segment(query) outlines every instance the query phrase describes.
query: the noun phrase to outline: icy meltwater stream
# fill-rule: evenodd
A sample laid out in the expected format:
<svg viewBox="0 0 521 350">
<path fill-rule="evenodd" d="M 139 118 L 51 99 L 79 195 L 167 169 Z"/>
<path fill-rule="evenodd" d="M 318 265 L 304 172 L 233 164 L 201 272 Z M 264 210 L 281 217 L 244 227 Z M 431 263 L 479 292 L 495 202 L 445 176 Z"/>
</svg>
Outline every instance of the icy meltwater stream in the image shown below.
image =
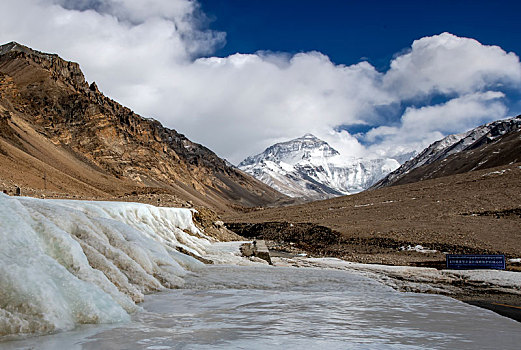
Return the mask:
<svg viewBox="0 0 521 350">
<path fill-rule="evenodd" d="M 183 288 L 147 296 L 140 312 L 134 314 L 130 323 L 113 325 L 83 326 L 74 331 L 0 344 L 0 349 L 156 349 L 396 349 L 518 349 L 521 342 L 521 327 L 519 323 L 482 309 L 464 304 L 447 297 L 399 292 L 360 275 L 340 270 L 324 269 L 215 265 L 185 276 L 186 283 Z"/>
</svg>

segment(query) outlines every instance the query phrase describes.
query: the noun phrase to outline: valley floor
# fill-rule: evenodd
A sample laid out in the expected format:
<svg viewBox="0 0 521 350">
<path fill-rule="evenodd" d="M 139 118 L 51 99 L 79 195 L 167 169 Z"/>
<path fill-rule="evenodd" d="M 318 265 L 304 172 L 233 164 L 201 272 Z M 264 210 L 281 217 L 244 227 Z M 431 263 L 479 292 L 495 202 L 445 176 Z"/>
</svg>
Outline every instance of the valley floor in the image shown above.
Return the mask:
<svg viewBox="0 0 521 350">
<path fill-rule="evenodd" d="M 229 228 L 245 237 L 271 240 L 281 243 L 280 250 L 300 249 L 319 257 L 329 256 L 362 263 L 434 267 L 443 268 L 446 253 L 465 254 L 505 254 L 509 262 L 506 269 L 520 272 L 521 241 L 521 162 L 510 165 L 392 187 L 300 205 L 256 210 L 227 216 L 225 220 Z"/>
</svg>

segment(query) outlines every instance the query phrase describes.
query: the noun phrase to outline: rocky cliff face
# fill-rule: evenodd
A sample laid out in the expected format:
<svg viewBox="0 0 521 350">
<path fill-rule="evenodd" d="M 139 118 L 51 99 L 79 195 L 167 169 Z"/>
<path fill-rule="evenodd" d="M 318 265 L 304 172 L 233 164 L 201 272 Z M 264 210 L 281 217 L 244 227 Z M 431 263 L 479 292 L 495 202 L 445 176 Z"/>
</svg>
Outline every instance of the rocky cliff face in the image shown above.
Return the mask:
<svg viewBox="0 0 521 350">
<path fill-rule="evenodd" d="M 40 173 L 45 172 L 49 182 L 53 183 L 53 174 L 59 172 L 70 180 L 69 186 L 56 184 L 55 189 L 63 191 L 117 194 L 146 189 L 171 193 L 183 198 L 224 210 L 234 205 L 245 206 L 265 205 L 284 197 L 267 186 L 234 168 L 207 148 L 192 142 L 183 135 L 164 127 L 156 120 L 143 118 L 100 92 L 95 83 L 87 84 L 78 63 L 68 62 L 55 55 L 38 52 L 16 43 L 0 46 L 0 120 L 1 135 L 0 153 L 8 154 L 11 161 L 22 156 L 24 164 L 33 161 L 33 166 L 26 164 L 28 168 L 40 167 Z M 2 172 L 4 177 L 17 178 L 22 184 L 24 176 L 12 168 L 11 175 Z M 56 178 L 55 183 L 64 181 Z"/>
<path fill-rule="evenodd" d="M 484 169 L 514 163 L 521 161 L 521 116 L 497 121 L 480 126 L 462 134 L 450 135 L 432 144 L 415 157 L 405 163 L 399 168 L 374 185 L 373 188 L 378 188 L 430 179 L 462 173 L 469 171 Z"/>
<path fill-rule="evenodd" d="M 239 168 L 251 174 L 260 180 L 287 195 L 293 197 L 301 197 L 309 199 L 321 199 L 360 192 L 368 187 L 399 166 L 398 162 L 393 159 L 359 159 L 342 157 L 337 151 L 324 141 L 310 134 L 306 134 L 302 137 L 289 141 L 273 145 L 260 154 L 249 157 L 239 164 Z"/>
</svg>

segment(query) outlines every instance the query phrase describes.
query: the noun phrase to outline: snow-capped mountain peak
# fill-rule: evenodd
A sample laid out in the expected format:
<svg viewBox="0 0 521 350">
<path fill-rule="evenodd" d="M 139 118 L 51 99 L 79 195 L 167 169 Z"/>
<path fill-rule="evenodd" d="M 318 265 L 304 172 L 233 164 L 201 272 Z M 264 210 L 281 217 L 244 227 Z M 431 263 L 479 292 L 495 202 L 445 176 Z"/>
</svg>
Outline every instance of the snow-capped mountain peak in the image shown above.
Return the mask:
<svg viewBox="0 0 521 350">
<path fill-rule="evenodd" d="M 318 158 L 327 158 L 340 154 L 324 141 L 319 139 L 310 133 L 308 133 L 303 136 L 290 141 L 278 143 L 269 147 L 263 152 L 257 155 L 248 157 L 239 164 L 239 169 L 259 162 L 263 160 L 275 162 L 282 162 L 288 164 L 293 165 L 307 159 Z"/>
<path fill-rule="evenodd" d="M 399 163 L 393 159 L 384 159 L 366 160 L 344 157 L 326 142 L 309 133 L 301 137 L 289 141 L 278 143 L 267 148 L 264 152 L 247 158 L 239 164 L 239 168 L 288 196 L 311 198 L 325 198 L 359 192 L 367 188 L 391 171 L 398 167 Z"/>
</svg>

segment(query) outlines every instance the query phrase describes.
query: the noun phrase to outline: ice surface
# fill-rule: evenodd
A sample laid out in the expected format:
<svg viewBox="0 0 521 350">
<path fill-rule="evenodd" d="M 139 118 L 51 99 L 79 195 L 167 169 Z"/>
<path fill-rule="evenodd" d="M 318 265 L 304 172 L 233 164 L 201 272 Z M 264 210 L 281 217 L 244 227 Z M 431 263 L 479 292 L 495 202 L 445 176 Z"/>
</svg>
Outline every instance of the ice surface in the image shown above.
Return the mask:
<svg viewBox="0 0 521 350">
<path fill-rule="evenodd" d="M 305 259 L 293 258 L 299 266 L 313 266 L 343 269 L 350 271 L 354 271 L 370 277 L 399 290 L 405 291 L 426 292 L 442 292 L 450 294 L 458 289 L 458 284 L 462 282 L 485 285 L 498 292 L 502 292 L 521 295 L 521 274 L 517 272 L 496 270 L 439 270 L 432 268 L 404 266 L 396 266 L 372 264 L 355 263 L 342 260 L 335 258 L 309 258 Z"/>
<path fill-rule="evenodd" d="M 175 247 L 181 247 L 195 255 L 208 255 L 207 250 L 224 262 L 241 259 L 228 252 L 222 253 L 217 249 L 212 249 L 212 243 L 193 223 L 191 209 L 160 208 L 144 204 L 61 200 L 46 200 L 0 195 L 0 311 L 0 336 L 24 333 L 44 333 L 75 328 L 77 324 L 122 322 L 130 319 L 129 314 L 137 310 L 136 303 L 143 301 L 144 294 L 168 288 L 180 287 L 184 282 L 182 278 L 188 271 L 194 271 L 204 265 L 192 257 L 178 252 Z"/>
<path fill-rule="evenodd" d="M 211 265 L 185 277 L 185 285 L 181 288 L 147 296 L 142 306 L 144 310 L 133 315 L 131 322 L 119 325 L 95 327 L 22 341 L 0 344 L 1 350 L 35 349 L 41 350 L 156 349 L 305 349 L 329 350 L 334 349 L 415 349 L 487 349 L 518 350 L 521 339 L 521 324 L 498 315 L 490 311 L 471 306 L 447 297 L 426 294 L 402 293 L 356 273 L 333 269 L 275 267 L 271 266 L 251 266 Z M 232 245 L 221 245 L 218 250 L 233 252 Z"/>
</svg>

